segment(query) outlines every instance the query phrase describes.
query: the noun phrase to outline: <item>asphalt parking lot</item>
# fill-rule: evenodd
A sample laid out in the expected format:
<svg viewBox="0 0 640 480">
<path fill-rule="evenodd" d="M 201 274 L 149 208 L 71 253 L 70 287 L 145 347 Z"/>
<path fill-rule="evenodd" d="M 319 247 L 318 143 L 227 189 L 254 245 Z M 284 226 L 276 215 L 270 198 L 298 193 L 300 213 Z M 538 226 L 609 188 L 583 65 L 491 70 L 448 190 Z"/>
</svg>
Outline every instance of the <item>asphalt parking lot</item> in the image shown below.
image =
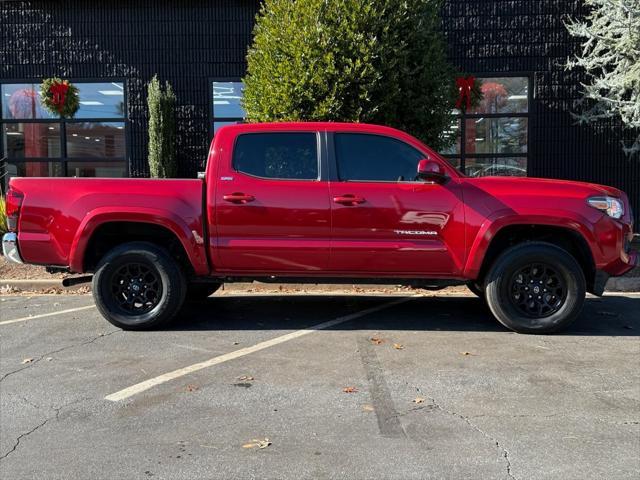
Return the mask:
<svg viewBox="0 0 640 480">
<path fill-rule="evenodd" d="M 123 332 L 107 323 L 97 312 L 90 296 L 0 296 L 0 477 L 4 479 L 231 479 L 370 478 L 597 479 L 638 478 L 640 467 L 640 294 L 627 294 L 588 299 L 581 319 L 567 333 L 551 336 L 517 335 L 498 325 L 478 298 L 458 295 L 347 295 L 333 294 L 221 294 L 186 308 L 180 321 L 164 332 Z"/>
</svg>

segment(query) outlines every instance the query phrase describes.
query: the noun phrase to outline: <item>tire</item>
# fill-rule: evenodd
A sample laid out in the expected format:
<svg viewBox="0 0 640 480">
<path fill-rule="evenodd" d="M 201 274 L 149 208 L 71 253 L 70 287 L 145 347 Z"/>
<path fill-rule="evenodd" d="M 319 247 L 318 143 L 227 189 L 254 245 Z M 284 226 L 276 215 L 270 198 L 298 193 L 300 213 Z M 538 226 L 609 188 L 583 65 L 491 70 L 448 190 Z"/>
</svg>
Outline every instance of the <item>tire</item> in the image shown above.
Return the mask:
<svg viewBox="0 0 640 480">
<path fill-rule="evenodd" d="M 98 310 L 110 323 L 124 330 L 147 330 L 160 328 L 172 320 L 178 313 L 184 302 L 186 294 L 186 283 L 183 271 L 166 250 L 151 243 L 143 242 L 130 242 L 118 246 L 109 251 L 100 261 L 93 278 L 92 291 Z"/>
<path fill-rule="evenodd" d="M 472 293 L 473 293 L 478 297 L 484 300 L 485 298 L 485 294 L 481 286 L 475 281 L 470 281 L 465 284 Z"/>
<path fill-rule="evenodd" d="M 583 271 L 573 256 L 566 251 L 552 244 L 541 242 L 532 242 L 517 245 L 506 250 L 493 264 L 486 277 L 486 299 L 490 309 L 498 321 L 506 327 L 518 333 L 546 334 L 556 332 L 568 326 L 579 316 L 585 297 L 586 284 Z"/>
<path fill-rule="evenodd" d="M 187 288 L 186 301 L 191 302 L 195 302 L 203 300 L 207 298 L 218 290 L 223 284 L 207 283 L 190 283 Z"/>
</svg>

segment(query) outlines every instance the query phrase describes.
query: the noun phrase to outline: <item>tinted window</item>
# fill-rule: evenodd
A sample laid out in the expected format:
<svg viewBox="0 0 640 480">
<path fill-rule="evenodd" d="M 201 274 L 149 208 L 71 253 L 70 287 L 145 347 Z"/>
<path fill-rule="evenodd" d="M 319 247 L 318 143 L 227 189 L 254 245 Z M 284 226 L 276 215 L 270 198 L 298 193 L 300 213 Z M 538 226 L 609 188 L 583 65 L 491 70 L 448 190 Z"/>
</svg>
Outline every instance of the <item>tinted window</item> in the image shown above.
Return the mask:
<svg viewBox="0 0 640 480">
<path fill-rule="evenodd" d="M 256 134 L 245 134 L 238 137 L 235 145 L 233 157 L 233 166 L 237 171 L 264 178 L 314 180 L 318 178 L 318 164 L 315 133 L 260 133 Z"/>
<path fill-rule="evenodd" d="M 418 161 L 426 156 L 414 148 L 400 141 L 388 137 L 363 134 L 335 134 L 335 147 L 340 180 L 383 181 L 415 181 Z"/>
</svg>

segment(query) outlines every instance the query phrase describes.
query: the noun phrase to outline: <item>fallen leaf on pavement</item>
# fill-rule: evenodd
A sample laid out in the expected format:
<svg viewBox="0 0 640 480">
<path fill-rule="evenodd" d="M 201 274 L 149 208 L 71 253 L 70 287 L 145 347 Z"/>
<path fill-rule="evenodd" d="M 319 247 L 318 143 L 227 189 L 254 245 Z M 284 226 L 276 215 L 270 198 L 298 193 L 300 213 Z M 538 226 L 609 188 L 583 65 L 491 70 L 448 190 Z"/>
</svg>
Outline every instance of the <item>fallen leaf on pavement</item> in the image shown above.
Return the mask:
<svg viewBox="0 0 640 480">
<path fill-rule="evenodd" d="M 403 345 L 398 343 L 394 343 L 393 346 L 394 349 L 399 350 L 403 350 L 404 348 L 404 346 Z"/>
<path fill-rule="evenodd" d="M 373 337 L 371 338 L 370 339 L 371 343 L 376 345 L 380 345 L 380 344 L 384 343 L 384 340 L 377 337 Z"/>
<path fill-rule="evenodd" d="M 425 399 L 421 397 L 416 397 L 413 401 L 413 403 L 420 404 L 424 403 Z"/>
<path fill-rule="evenodd" d="M 374 405 L 366 404 L 362 406 L 363 411 L 371 412 L 375 410 L 373 406 Z"/>
<path fill-rule="evenodd" d="M 186 391 L 191 392 L 197 391 L 199 388 L 198 386 L 193 384 L 190 384 L 186 386 Z"/>
<path fill-rule="evenodd" d="M 254 376 L 244 375 L 237 378 L 238 381 L 252 381 L 254 380 Z"/>
<path fill-rule="evenodd" d="M 25 364 L 30 363 L 34 361 L 34 358 L 25 358 L 22 362 L 22 364 Z"/>
<path fill-rule="evenodd" d="M 246 448 L 247 449 L 256 447 L 260 449 L 264 449 L 272 444 L 267 437 L 263 439 L 254 439 L 250 442 L 243 445 L 242 444 L 242 448 Z"/>
<path fill-rule="evenodd" d="M 357 387 L 349 386 L 344 388 L 343 387 L 343 392 L 346 393 L 357 393 L 358 391 Z"/>
</svg>

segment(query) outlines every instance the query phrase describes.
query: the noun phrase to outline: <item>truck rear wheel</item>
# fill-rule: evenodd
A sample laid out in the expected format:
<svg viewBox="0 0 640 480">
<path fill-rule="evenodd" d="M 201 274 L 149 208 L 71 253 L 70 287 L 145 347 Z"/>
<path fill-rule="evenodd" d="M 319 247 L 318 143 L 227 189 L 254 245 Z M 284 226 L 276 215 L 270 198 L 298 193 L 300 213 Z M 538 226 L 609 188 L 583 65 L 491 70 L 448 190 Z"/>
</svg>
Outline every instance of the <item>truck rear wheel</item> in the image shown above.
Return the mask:
<svg viewBox="0 0 640 480">
<path fill-rule="evenodd" d="M 186 292 L 186 280 L 181 268 L 166 250 L 151 243 L 143 242 L 130 242 L 118 246 L 109 251 L 99 263 L 93 278 L 92 290 L 98 310 L 112 324 L 125 330 L 145 330 L 159 328 L 174 318 L 184 303 Z"/>
<path fill-rule="evenodd" d="M 543 242 L 531 242 L 514 246 L 505 251 L 496 261 L 489 271 L 486 278 L 486 300 L 493 314 L 507 328 L 520 333 L 553 333 L 566 327 L 578 317 L 584 302 L 586 285 L 583 271 L 572 255 L 557 246 Z"/>
</svg>

